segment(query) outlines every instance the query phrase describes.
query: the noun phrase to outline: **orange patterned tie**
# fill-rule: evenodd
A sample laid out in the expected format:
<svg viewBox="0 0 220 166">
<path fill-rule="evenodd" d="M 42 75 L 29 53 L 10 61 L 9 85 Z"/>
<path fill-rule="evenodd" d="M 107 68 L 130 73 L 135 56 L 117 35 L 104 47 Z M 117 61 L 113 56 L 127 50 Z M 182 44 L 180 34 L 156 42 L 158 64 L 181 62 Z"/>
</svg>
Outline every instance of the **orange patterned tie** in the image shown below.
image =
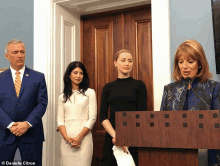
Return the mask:
<svg viewBox="0 0 220 166">
<path fill-rule="evenodd" d="M 21 86 L 21 81 L 20 72 L 17 71 L 16 73 L 15 84 L 15 90 L 18 98 L 20 90 Z"/>
</svg>

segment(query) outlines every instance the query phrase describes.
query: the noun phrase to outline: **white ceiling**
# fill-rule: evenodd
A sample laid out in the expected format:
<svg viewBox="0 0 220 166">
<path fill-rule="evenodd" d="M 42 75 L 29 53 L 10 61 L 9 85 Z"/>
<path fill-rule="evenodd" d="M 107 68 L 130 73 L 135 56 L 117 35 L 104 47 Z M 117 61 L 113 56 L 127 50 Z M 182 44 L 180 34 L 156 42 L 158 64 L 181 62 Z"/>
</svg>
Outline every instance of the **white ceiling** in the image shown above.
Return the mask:
<svg viewBox="0 0 220 166">
<path fill-rule="evenodd" d="M 107 11 L 125 8 L 130 7 L 138 6 L 148 4 L 152 3 L 151 2 L 151 0 L 53 0 L 55 3 L 56 1 L 59 5 L 71 10 L 72 12 L 82 14 L 80 15 L 90 14 L 94 13 Z"/>
</svg>

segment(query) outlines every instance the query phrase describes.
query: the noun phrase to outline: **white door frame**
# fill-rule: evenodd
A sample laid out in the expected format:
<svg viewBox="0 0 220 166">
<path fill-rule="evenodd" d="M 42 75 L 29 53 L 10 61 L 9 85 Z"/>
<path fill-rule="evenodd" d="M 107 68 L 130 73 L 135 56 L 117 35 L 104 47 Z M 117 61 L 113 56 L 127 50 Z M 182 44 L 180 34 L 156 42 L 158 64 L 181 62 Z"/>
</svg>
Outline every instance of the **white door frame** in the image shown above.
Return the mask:
<svg viewBox="0 0 220 166">
<path fill-rule="evenodd" d="M 43 166 L 51 165 L 55 165 L 55 153 L 53 149 L 56 145 L 55 138 L 56 130 L 56 119 L 54 111 L 57 106 L 53 103 L 57 100 L 53 92 L 53 88 L 55 88 L 54 69 L 55 68 L 54 63 L 55 58 L 54 55 L 54 40 L 55 36 L 54 31 L 54 6 L 57 2 L 52 2 L 52 0 L 35 0 L 34 3 L 34 63 L 34 69 L 41 72 L 45 74 L 47 84 L 48 92 L 48 105 L 47 110 L 43 118 L 44 130 L 45 136 L 45 140 L 43 150 Z M 163 89 L 164 85 L 170 83 L 171 79 L 171 69 L 170 48 L 169 9 L 169 0 L 151 0 L 152 22 L 152 45 L 153 67 L 154 110 L 157 111 L 160 109 L 160 104 L 162 97 Z"/>
<path fill-rule="evenodd" d="M 53 78 L 53 68 L 54 70 L 53 61 L 54 57 L 53 56 L 53 21 L 52 17 L 53 13 L 53 7 L 54 3 L 50 0 L 34 0 L 34 59 L 34 69 L 41 72 L 45 74 L 48 92 L 48 104 L 46 112 L 43 118 L 43 122 L 45 137 L 45 141 L 43 145 L 43 166 L 54 165 L 53 157 L 55 156 L 53 150 L 55 143 L 54 134 L 55 136 L 55 122 L 53 116 L 54 105 L 53 103 L 55 100 L 53 93 L 52 87 L 54 87 L 55 82 Z"/>
</svg>

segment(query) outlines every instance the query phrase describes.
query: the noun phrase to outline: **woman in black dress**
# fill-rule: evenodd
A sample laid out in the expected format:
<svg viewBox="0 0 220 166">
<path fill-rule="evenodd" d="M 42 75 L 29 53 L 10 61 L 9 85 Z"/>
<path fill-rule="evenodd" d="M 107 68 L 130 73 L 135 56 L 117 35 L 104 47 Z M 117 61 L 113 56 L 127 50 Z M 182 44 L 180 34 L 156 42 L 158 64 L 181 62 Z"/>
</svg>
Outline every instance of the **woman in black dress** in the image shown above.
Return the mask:
<svg viewBox="0 0 220 166">
<path fill-rule="evenodd" d="M 106 84 L 103 89 L 102 94 L 100 113 L 100 120 L 106 131 L 105 141 L 103 151 L 102 166 L 117 166 L 116 160 L 113 154 L 112 148 L 116 141 L 115 136 L 116 136 L 115 129 L 115 112 L 120 111 L 146 111 L 147 107 L 147 94 L 146 87 L 143 81 L 134 79 L 129 75 L 132 69 L 133 63 L 131 52 L 127 50 L 123 49 L 116 53 L 114 64 L 118 72 L 118 78 L 113 82 Z M 135 147 L 129 147 L 129 150 L 135 162 L 136 166 L 138 166 L 138 149 Z M 108 109 L 110 106 L 110 119 L 108 119 Z M 126 153 L 127 151 L 125 147 L 121 147 Z"/>
</svg>

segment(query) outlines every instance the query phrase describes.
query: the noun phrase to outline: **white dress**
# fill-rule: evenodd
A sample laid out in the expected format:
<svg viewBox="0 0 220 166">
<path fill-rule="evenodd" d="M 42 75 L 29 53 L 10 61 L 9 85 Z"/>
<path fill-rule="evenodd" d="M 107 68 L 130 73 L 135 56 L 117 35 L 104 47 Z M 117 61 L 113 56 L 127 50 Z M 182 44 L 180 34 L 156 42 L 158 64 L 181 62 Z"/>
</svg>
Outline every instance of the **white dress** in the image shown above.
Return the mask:
<svg viewBox="0 0 220 166">
<path fill-rule="evenodd" d="M 58 101 L 58 107 L 57 120 L 58 126 L 63 125 L 65 125 L 67 134 L 68 136 L 75 137 L 81 132 L 84 127 L 90 128 L 90 132 L 82 139 L 81 143 L 80 148 L 70 148 L 70 145 L 66 143 L 64 139 L 61 140 L 61 150 L 62 160 L 63 166 L 91 166 L 92 157 L 93 151 L 93 146 L 92 135 L 91 130 L 96 120 L 97 114 L 97 108 L 96 95 L 94 90 L 89 88 L 85 91 L 85 95 L 76 90 L 72 92 L 74 93 L 70 96 L 70 100 L 69 101 L 68 99 L 66 103 L 63 103 L 64 99 L 63 97 L 63 93 L 59 96 Z"/>
</svg>

